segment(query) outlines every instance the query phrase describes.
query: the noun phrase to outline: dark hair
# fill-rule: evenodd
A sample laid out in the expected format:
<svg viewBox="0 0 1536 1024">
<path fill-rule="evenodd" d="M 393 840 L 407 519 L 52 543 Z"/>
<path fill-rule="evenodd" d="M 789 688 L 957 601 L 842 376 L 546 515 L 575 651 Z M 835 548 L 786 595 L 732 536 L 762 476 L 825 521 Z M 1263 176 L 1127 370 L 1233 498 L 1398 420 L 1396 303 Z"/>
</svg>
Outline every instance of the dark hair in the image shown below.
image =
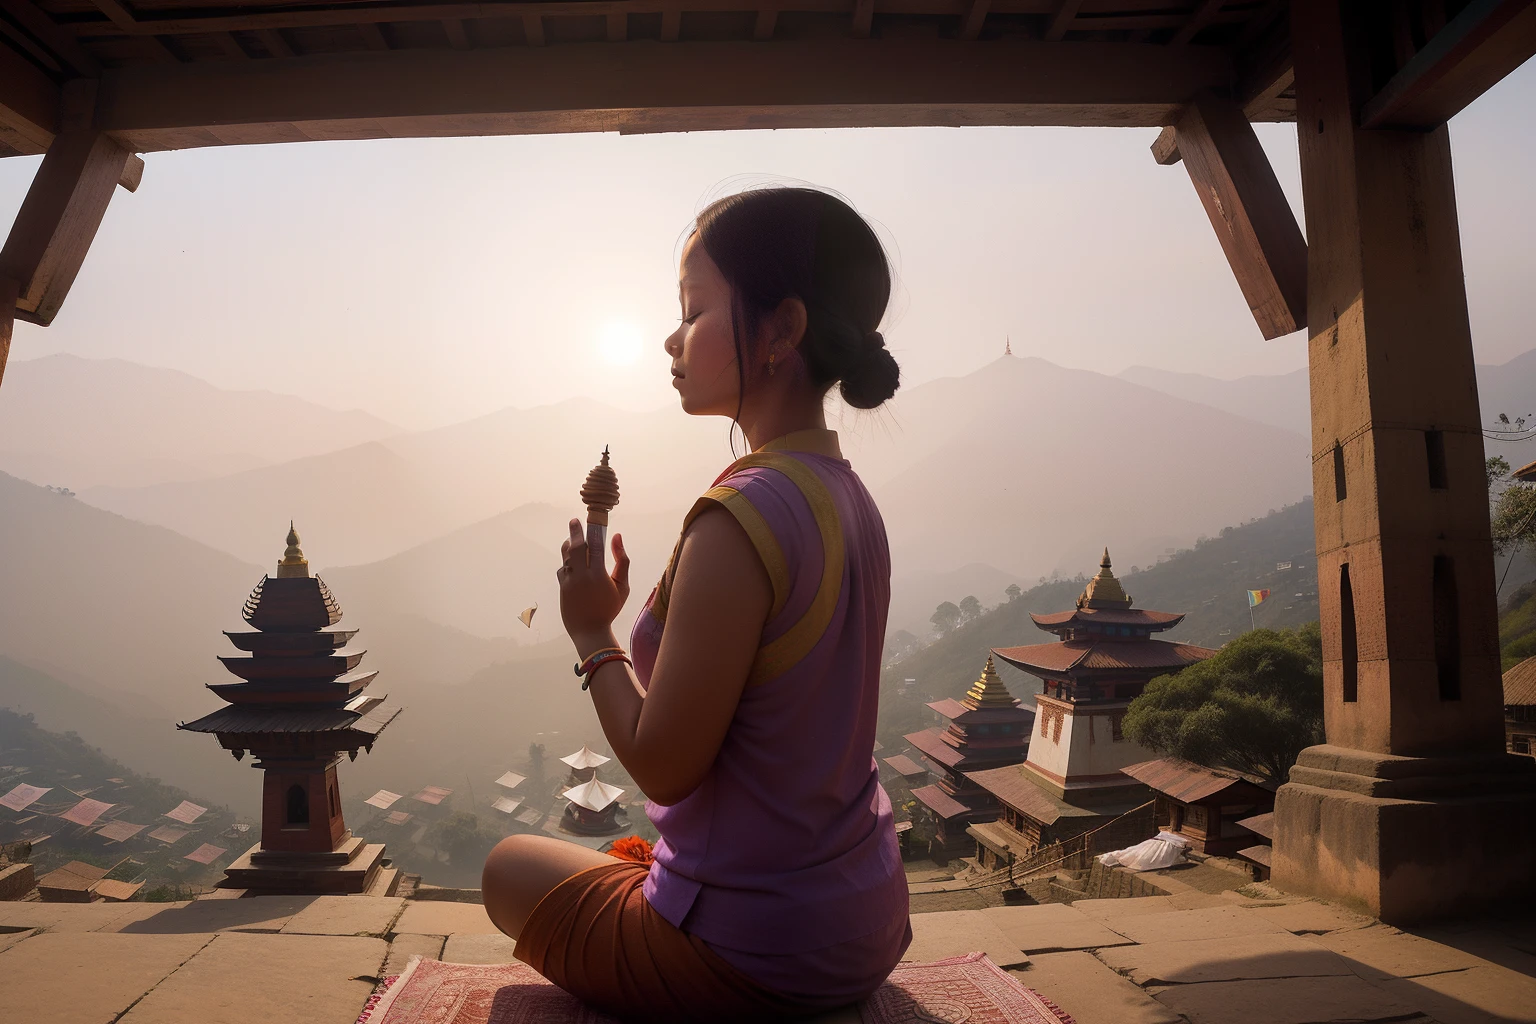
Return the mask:
<svg viewBox="0 0 1536 1024">
<path fill-rule="evenodd" d="M 807 188 L 775 187 L 742 192 L 711 203 L 696 219 L 697 237 L 732 289 L 734 333 L 739 377 L 745 394 L 747 357 L 762 322 L 788 298 L 797 297 L 806 305 L 807 325 L 799 350 L 812 384 L 823 389 L 839 382 L 842 397 L 854 408 L 873 409 L 892 397 L 900 385 L 900 370 L 878 329 L 892 290 L 888 257 L 869 224 L 847 204 L 833 195 Z"/>
</svg>

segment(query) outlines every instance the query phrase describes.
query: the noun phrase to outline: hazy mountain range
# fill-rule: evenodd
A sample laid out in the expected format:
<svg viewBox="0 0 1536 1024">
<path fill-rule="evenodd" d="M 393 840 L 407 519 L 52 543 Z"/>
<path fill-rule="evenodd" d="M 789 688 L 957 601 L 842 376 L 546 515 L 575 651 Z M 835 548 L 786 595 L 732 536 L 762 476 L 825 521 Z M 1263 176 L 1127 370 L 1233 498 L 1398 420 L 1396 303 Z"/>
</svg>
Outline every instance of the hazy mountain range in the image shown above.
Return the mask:
<svg viewBox="0 0 1536 1024">
<path fill-rule="evenodd" d="M 398 433 L 400 428 L 362 411 L 337 412 L 294 397 L 269 392 L 224 390 L 180 371 L 147 367 L 121 360 L 94 360 L 63 354 L 28 360 L 14 360 L 7 366 L 0 408 L 0 471 L 36 482 L 80 490 L 93 486 L 140 486 L 170 481 L 211 477 L 345 447 Z"/>
<path fill-rule="evenodd" d="M 1227 380 L 1138 366 L 1122 371 L 1119 378 L 1310 437 L 1309 378 L 1305 369 L 1282 375 L 1245 377 Z M 1477 377 L 1483 425 L 1490 428 L 1499 414 L 1530 417 L 1536 406 L 1536 349 L 1499 365 L 1477 365 Z M 1536 459 L 1536 438 L 1519 442 L 1487 441 L 1488 455 L 1502 455 L 1515 468 Z"/>
<path fill-rule="evenodd" d="M 880 501 L 890 535 L 897 578 L 943 572 L 974 561 L 1026 579 L 1055 571 L 1072 572 L 1107 541 L 1130 562 L 1148 562 L 1170 547 L 1302 497 L 1309 489 L 1305 439 L 1291 432 L 1105 375 L 1057 367 L 1043 360 L 1006 357 L 973 374 L 911 387 L 880 413 L 851 415 L 840 424 L 846 452 Z M 214 478 L 77 489 L 84 501 L 141 521 L 164 526 L 251 563 L 265 564 L 277 556 L 289 518 L 297 520 L 311 559 L 321 565 L 373 563 L 527 506 L 553 506 L 547 524 L 524 521 L 523 537 L 554 553 L 567 515 L 581 512 L 574 492 L 605 443 L 612 444 L 623 496 L 614 524 L 629 540 L 639 582 L 649 582 L 670 552 L 680 515 L 731 458 L 723 422 L 696 420 L 669 409 L 634 414 L 589 401 L 568 401 L 547 408 L 505 411 L 438 430 L 398 435 Z M 474 564 L 443 563 L 445 578 L 466 582 L 465 571 L 498 576 L 516 590 L 520 561 L 499 564 L 467 544 Z M 441 610 L 440 621 L 466 621 L 462 608 Z M 1239 472 L 1249 464 L 1266 467 L 1260 475 Z"/>
</svg>

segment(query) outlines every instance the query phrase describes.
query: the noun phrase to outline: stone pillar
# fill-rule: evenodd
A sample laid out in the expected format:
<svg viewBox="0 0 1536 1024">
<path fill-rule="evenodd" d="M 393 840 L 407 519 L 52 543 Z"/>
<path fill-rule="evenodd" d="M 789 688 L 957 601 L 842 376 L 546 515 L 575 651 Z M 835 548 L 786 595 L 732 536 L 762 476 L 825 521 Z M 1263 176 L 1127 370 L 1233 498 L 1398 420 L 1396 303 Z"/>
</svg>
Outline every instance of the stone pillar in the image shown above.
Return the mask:
<svg viewBox="0 0 1536 1024">
<path fill-rule="evenodd" d="M 1274 881 L 1282 888 L 1338 898 L 1392 922 L 1410 922 L 1464 911 L 1532 887 L 1536 869 L 1536 764 L 1504 755 L 1496 602 L 1479 409 L 1462 268 L 1448 132 L 1365 131 L 1356 127 L 1358 110 L 1375 88 L 1367 56 L 1372 33 L 1361 7 L 1328 0 L 1294 0 L 1292 10 L 1299 140 L 1309 252 L 1308 309 L 1314 496 L 1327 744 L 1306 750 L 1277 796 Z"/>
</svg>

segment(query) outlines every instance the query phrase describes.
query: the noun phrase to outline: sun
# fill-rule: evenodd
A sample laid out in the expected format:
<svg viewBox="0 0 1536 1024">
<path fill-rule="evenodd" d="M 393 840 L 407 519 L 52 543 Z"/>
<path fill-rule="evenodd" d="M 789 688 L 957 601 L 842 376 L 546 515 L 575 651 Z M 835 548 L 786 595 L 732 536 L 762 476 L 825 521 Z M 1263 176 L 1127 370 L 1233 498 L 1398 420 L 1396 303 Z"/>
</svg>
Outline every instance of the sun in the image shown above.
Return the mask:
<svg viewBox="0 0 1536 1024">
<path fill-rule="evenodd" d="M 644 345 L 644 335 L 637 327 L 623 321 L 610 320 L 601 327 L 598 337 L 598 351 L 602 361 L 611 366 L 631 366 L 638 362 L 642 356 Z"/>
</svg>

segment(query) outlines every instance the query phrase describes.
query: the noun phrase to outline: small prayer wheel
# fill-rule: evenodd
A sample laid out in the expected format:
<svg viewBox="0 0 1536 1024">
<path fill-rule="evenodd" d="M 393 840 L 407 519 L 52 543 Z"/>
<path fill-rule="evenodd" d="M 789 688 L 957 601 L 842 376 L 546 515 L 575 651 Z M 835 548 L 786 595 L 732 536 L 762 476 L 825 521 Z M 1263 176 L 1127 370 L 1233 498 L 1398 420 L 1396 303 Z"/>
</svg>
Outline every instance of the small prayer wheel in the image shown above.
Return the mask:
<svg viewBox="0 0 1536 1024">
<path fill-rule="evenodd" d="M 609 452 L 606 445 L 600 463 L 590 471 L 579 494 L 587 509 L 587 539 L 589 551 L 589 560 L 595 559 L 595 565 L 606 565 L 606 534 L 610 512 L 619 502 L 620 495 L 616 474 L 609 464 Z"/>
</svg>

